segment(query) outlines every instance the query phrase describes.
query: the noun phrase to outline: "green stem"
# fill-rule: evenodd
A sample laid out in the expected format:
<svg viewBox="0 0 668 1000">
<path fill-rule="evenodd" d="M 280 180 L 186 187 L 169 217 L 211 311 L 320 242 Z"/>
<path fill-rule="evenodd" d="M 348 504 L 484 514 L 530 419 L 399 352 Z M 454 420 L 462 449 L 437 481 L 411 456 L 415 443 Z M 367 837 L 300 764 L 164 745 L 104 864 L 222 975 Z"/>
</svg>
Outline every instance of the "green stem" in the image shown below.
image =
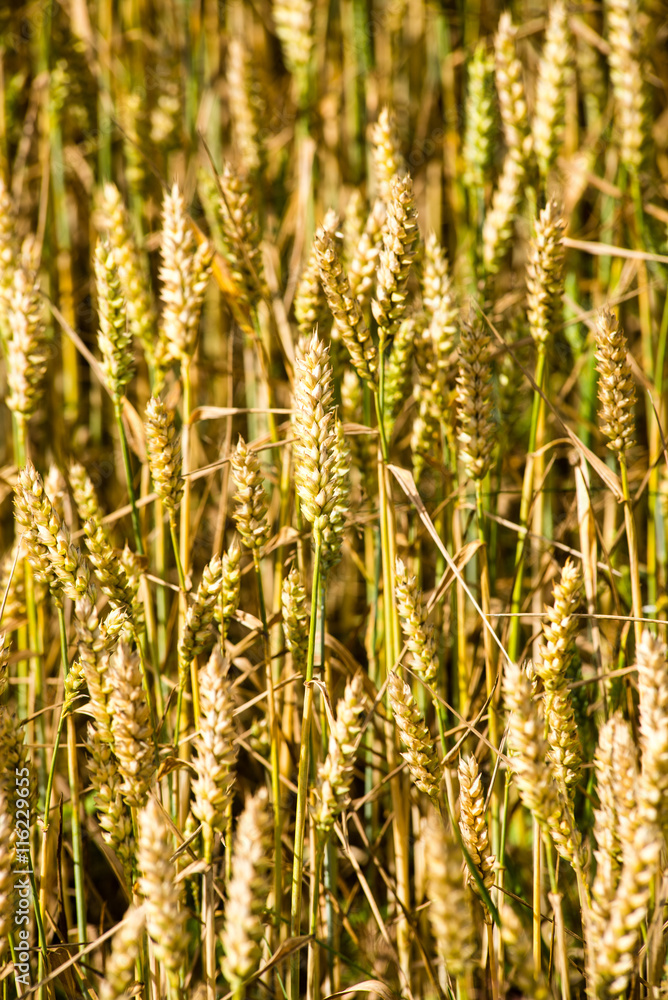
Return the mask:
<svg viewBox="0 0 668 1000">
<path fill-rule="evenodd" d="M 316 626 L 318 614 L 318 594 L 320 583 L 321 553 L 321 533 L 315 533 L 315 550 L 313 564 L 313 571 L 310 626 L 305 677 L 305 685 L 298 778 L 298 784 L 295 823 L 293 872 L 292 876 L 290 933 L 293 938 L 299 934 L 301 922 L 301 909 L 304 848 L 304 837 L 307 803 L 310 738 L 310 730 L 313 702 L 313 688 L 312 684 L 316 639 Z M 290 959 L 290 1000 L 299 1000 L 299 956 L 296 952 Z"/>
<path fill-rule="evenodd" d="M 275 697 L 273 672 L 270 643 L 262 579 L 259 549 L 253 548 L 253 558 L 258 590 L 258 597 L 263 636 L 262 634 L 267 694 L 268 720 L 270 732 L 270 755 L 273 804 L 274 838 L 274 912 L 276 941 L 280 937 L 282 902 L 283 893 L 282 886 L 281 840 L 282 826 L 280 789 L 279 734 Z"/>
<path fill-rule="evenodd" d="M 67 714 L 67 725 L 68 776 L 70 785 L 71 807 L 72 846 L 78 941 L 80 947 L 86 944 L 86 904 L 85 906 L 80 810 L 75 721 L 71 714 Z M 69 672 L 65 618 L 62 604 L 59 602 L 58 608 L 61 654 L 64 680 L 66 680 Z"/>
<path fill-rule="evenodd" d="M 543 400 L 539 391 L 534 391 L 531 419 L 529 443 L 524 473 L 519 518 L 519 528 L 515 560 L 515 575 L 511 603 L 511 615 L 508 642 L 508 651 L 510 659 L 515 663 L 518 659 L 520 651 L 521 631 L 519 614 L 521 609 L 527 526 L 533 491 L 534 467 L 535 459 L 534 454 L 540 417 L 543 407 Z M 544 343 L 539 343 L 537 350 L 535 381 L 539 389 L 543 389 L 545 374 L 546 351 Z"/>
<path fill-rule="evenodd" d="M 142 538 L 138 512 L 136 504 L 136 498 L 133 481 L 128 443 L 122 418 L 122 406 L 120 397 L 114 397 L 114 404 L 115 417 L 118 429 L 126 478 L 127 487 L 131 505 L 131 515 L 136 548 L 139 555 L 145 555 Z"/>
</svg>

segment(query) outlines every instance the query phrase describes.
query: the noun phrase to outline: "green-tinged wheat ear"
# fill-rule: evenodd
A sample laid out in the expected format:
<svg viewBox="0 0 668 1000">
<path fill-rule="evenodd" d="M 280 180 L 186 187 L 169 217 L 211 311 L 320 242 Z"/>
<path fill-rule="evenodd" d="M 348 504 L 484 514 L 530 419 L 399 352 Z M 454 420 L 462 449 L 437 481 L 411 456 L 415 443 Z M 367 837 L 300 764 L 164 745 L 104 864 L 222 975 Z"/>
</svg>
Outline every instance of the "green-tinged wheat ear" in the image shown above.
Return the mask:
<svg viewBox="0 0 668 1000">
<path fill-rule="evenodd" d="M 272 6 L 274 22 L 286 64 L 295 81 L 298 105 L 302 107 L 308 96 L 309 88 L 310 65 L 314 40 L 313 33 L 314 0 L 273 0 Z"/>
<path fill-rule="evenodd" d="M 461 445 L 461 455 L 468 477 L 478 480 L 484 478 L 490 467 L 496 440 L 496 429 L 493 417 L 493 408 L 490 351 L 490 339 L 479 324 L 462 323 L 461 329 L 459 373 L 457 379 L 457 408 L 459 428 L 458 439 Z"/>
<path fill-rule="evenodd" d="M 490 889 L 494 883 L 494 867 L 496 859 L 490 852 L 487 825 L 484 817 L 485 807 L 485 798 L 481 775 L 475 755 L 460 760 L 458 771 L 460 790 L 460 814 L 459 825 L 464 843 L 475 865 L 486 888 Z M 466 868 L 466 880 L 476 894 L 480 893 L 468 868 Z"/>
<path fill-rule="evenodd" d="M 532 120 L 533 146 L 541 177 L 545 179 L 557 158 L 563 137 L 565 112 L 565 96 L 567 75 L 573 57 L 566 5 L 562 0 L 555 0 L 550 7 L 544 46 L 539 63 L 536 90 L 535 112 Z"/>
<path fill-rule="evenodd" d="M 363 318 L 361 307 L 352 292 L 349 281 L 343 269 L 335 236 L 336 217 L 329 212 L 324 223 L 317 231 L 314 244 L 320 273 L 320 278 L 330 310 L 333 316 L 334 324 L 350 355 L 352 363 L 361 378 L 373 388 L 376 384 L 377 360 L 377 351 Z"/>
<path fill-rule="evenodd" d="M 145 428 L 148 459 L 154 487 L 165 508 L 172 516 L 181 499 L 183 491 L 183 484 L 181 476 L 181 457 L 180 448 L 176 439 L 173 412 L 165 408 L 164 404 L 153 396 L 147 405 Z"/>
<path fill-rule="evenodd" d="M 121 1000 L 129 995 L 130 990 L 135 981 L 135 963 L 139 955 L 145 923 L 144 908 L 131 905 L 126 912 L 123 922 L 112 938 L 112 950 L 105 964 L 105 975 L 100 987 L 100 1000 Z"/>
<path fill-rule="evenodd" d="M 325 519 L 322 531 L 322 543 L 321 566 L 323 574 L 327 574 L 341 559 L 347 516 L 349 512 L 350 490 L 350 454 L 346 442 L 341 421 L 336 417 L 334 421 L 334 429 L 332 449 L 331 482 L 331 490 L 333 501 L 329 516 Z"/>
<path fill-rule="evenodd" d="M 353 776 L 353 767 L 360 727 L 359 718 L 365 707 L 365 701 L 361 675 L 357 674 L 353 679 L 347 683 L 344 695 L 338 702 L 336 720 L 330 732 L 327 758 L 318 770 L 318 784 L 316 789 L 313 816 L 316 827 L 321 835 L 327 835 L 339 815 L 347 804 Z"/>
<path fill-rule="evenodd" d="M 531 150 L 531 140 L 521 62 L 517 55 L 515 46 L 517 29 L 513 24 L 510 13 L 506 11 L 501 14 L 495 39 L 495 66 L 496 86 L 502 123 L 508 154 L 519 163 L 526 163 Z"/>
<path fill-rule="evenodd" d="M 115 253 L 107 239 L 99 239 L 95 251 L 94 259 L 99 327 L 98 336 L 98 345 L 102 358 L 102 368 L 108 389 L 116 399 L 123 395 L 126 385 L 131 381 L 134 367 L 131 347 L 132 337 L 127 318 L 125 301 L 121 285 Z"/>
<path fill-rule="evenodd" d="M 260 243 L 261 233 L 253 196 L 253 189 L 249 182 L 236 173 L 227 162 L 219 180 L 222 193 L 216 193 L 217 215 L 222 241 L 222 251 L 243 300 L 254 306 L 266 292 Z"/>
<path fill-rule="evenodd" d="M 401 322 L 395 335 L 386 365 L 384 393 L 384 415 L 386 423 L 386 432 L 390 432 L 394 424 L 395 418 L 406 398 L 411 372 L 411 364 L 416 348 L 416 338 L 419 328 L 414 317 L 408 317 Z"/>
<path fill-rule="evenodd" d="M 215 831 L 223 826 L 227 808 L 231 801 L 233 781 L 233 769 L 237 753 L 235 743 L 236 732 L 233 718 L 234 704 L 231 697 L 230 682 L 227 676 L 228 665 L 223 659 L 220 648 L 216 646 L 204 668 L 199 671 L 200 718 L 198 735 L 195 739 L 193 763 L 197 776 L 193 784 L 194 802 L 192 808 L 193 814 L 202 822 L 204 841 L 210 851 Z"/>
<path fill-rule="evenodd" d="M 469 897 L 464 883 L 461 851 L 452 833 L 446 831 L 440 818 L 432 811 L 423 828 L 427 893 L 430 903 L 428 912 L 438 954 L 452 977 L 459 978 L 467 974 L 476 949 L 476 938 Z"/>
<path fill-rule="evenodd" d="M 335 416 L 333 408 L 333 391 L 332 372 L 327 345 L 315 335 L 300 345 L 295 365 L 294 400 L 295 464 L 295 485 L 303 515 L 313 526 L 313 531 L 322 538 L 328 518 L 340 501 L 340 474 Z"/>
<path fill-rule="evenodd" d="M 326 320 L 329 315 L 327 311 L 327 301 L 320 281 L 318 261 L 315 249 L 313 247 L 301 276 L 296 290 L 294 302 L 294 311 L 300 337 L 309 337 L 317 329 L 322 334 Z"/>
<path fill-rule="evenodd" d="M 298 569 L 294 565 L 283 582 L 282 589 L 282 611 L 283 627 L 286 646 L 292 655 L 292 661 L 295 671 L 301 672 L 305 670 L 308 646 L 309 615 L 306 606 L 306 592 Z"/>
<path fill-rule="evenodd" d="M 39 284 L 36 274 L 19 265 L 13 272 L 12 281 L 6 292 L 6 309 L 7 337 L 5 345 L 7 380 L 6 402 L 9 409 L 24 419 L 29 418 L 38 408 L 42 395 L 42 386 L 47 367 L 48 358 L 43 306 L 39 291 Z"/>
<path fill-rule="evenodd" d="M 630 173 L 637 173 L 643 164 L 646 143 L 651 134 L 641 60 L 642 56 L 639 29 L 639 5 L 636 0 L 606 0 L 604 5 L 607 21 L 607 31 L 606 38 L 609 43 L 608 61 L 617 114 L 615 119 L 616 129 L 620 137 L 620 160 Z"/>
<path fill-rule="evenodd" d="M 234 516 L 239 534 L 244 545 L 251 550 L 260 548 L 269 536 L 270 528 L 267 518 L 268 499 L 264 487 L 258 456 L 248 448 L 243 438 L 239 437 L 237 447 L 232 457 L 232 470 L 237 489 L 235 496 L 236 506 Z"/>
<path fill-rule="evenodd" d="M 406 760 L 411 777 L 417 788 L 430 796 L 434 801 L 438 801 L 438 787 L 442 773 L 441 765 L 431 736 L 407 683 L 400 678 L 396 672 L 391 671 L 388 681 L 388 693 L 393 714 L 405 752 L 401 755 Z"/>
<path fill-rule="evenodd" d="M 163 304 L 160 334 L 161 365 L 168 359 L 187 362 L 193 356 L 198 336 L 200 313 L 211 267 L 212 247 L 206 241 L 196 248 L 195 241 L 186 212 L 183 196 L 175 184 L 170 192 L 166 192 L 163 203 L 163 234 L 159 275 L 161 282 L 160 296 Z"/>
<path fill-rule="evenodd" d="M 6 334 L 8 300 L 19 250 L 16 232 L 16 214 L 12 199 L 4 179 L 0 176 L 0 335 L 3 339 Z"/>
<path fill-rule="evenodd" d="M 416 577 L 409 574 L 403 561 L 397 557 L 396 564 L 395 587 L 395 597 L 403 633 L 412 656 L 411 666 L 426 684 L 432 685 L 438 674 L 438 659 L 432 625 L 427 624 L 427 614 L 421 591 L 418 587 Z"/>
<path fill-rule="evenodd" d="M 178 976 L 187 959 L 188 937 L 186 926 L 187 914 L 184 907 L 183 893 L 183 882 L 176 883 L 177 870 L 171 856 L 173 851 L 172 837 L 161 809 L 155 799 L 150 798 L 139 816 L 139 837 L 137 863 L 140 874 L 138 889 L 143 898 L 147 931 L 152 942 L 155 956 L 168 972 L 172 984 L 178 984 Z"/>
<path fill-rule="evenodd" d="M 0 633 L 0 701 L 1 701 L 7 689 L 8 681 L 8 666 L 10 646 L 10 637 L 4 631 Z"/>
<path fill-rule="evenodd" d="M 508 153 L 505 157 L 501 174 L 492 198 L 492 204 L 484 219 L 482 235 L 483 239 L 483 261 L 485 272 L 489 275 L 496 274 L 500 269 L 504 256 L 510 245 L 513 235 L 514 220 L 518 210 L 522 196 L 522 187 L 526 173 L 524 163 Z"/>
<path fill-rule="evenodd" d="M 562 239 L 566 225 L 558 205 L 551 200 L 546 207 L 541 210 L 535 224 L 535 234 L 530 249 L 527 265 L 527 313 L 531 335 L 536 343 L 544 343 L 554 333 L 560 317 L 563 288 L 563 260 L 564 254 Z"/>
<path fill-rule="evenodd" d="M 238 541 L 235 537 L 222 558 L 222 582 L 219 602 L 215 611 L 215 620 L 221 625 L 221 635 L 225 638 L 231 621 L 235 615 L 239 606 L 241 585 L 241 548 Z"/>
<path fill-rule="evenodd" d="M 4 706 L 0 706 L 0 758 L 3 762 L 3 769 L 0 775 L 0 791 L 4 792 L 13 821 L 13 829 L 16 829 L 17 800 L 24 798 L 23 792 L 16 782 L 16 775 L 24 774 L 24 769 L 28 772 L 29 784 L 29 811 L 34 818 L 37 796 L 37 782 L 25 737 L 25 731 L 14 712 Z"/>
<path fill-rule="evenodd" d="M 579 568 L 569 558 L 564 565 L 560 579 L 553 592 L 554 604 L 547 608 L 548 622 L 544 626 L 537 659 L 534 664 L 535 672 L 543 682 L 545 693 L 545 711 L 548 730 L 549 754 L 557 781 L 570 794 L 579 779 L 582 766 L 582 749 L 568 684 L 567 670 L 575 652 L 575 637 L 578 631 L 578 620 L 574 615 L 579 603 L 582 584 L 582 577 Z"/>
<path fill-rule="evenodd" d="M 110 656 L 107 671 L 107 680 L 109 687 L 108 706 L 114 751 L 123 780 L 121 790 L 128 804 L 140 808 L 146 801 L 149 785 L 154 772 L 154 752 L 149 717 L 149 709 L 143 687 L 138 654 L 132 652 L 127 644 L 121 640 L 115 652 Z"/>
<path fill-rule="evenodd" d="M 495 133 L 495 120 L 493 96 L 494 80 L 494 59 L 484 42 L 479 42 L 469 66 L 468 73 L 466 103 L 466 124 L 462 152 L 464 167 L 464 181 L 467 186 L 483 191 L 486 183 L 493 152 L 493 141 Z"/>
<path fill-rule="evenodd" d="M 389 199 L 386 204 L 387 215 L 383 229 L 383 247 L 380 252 L 377 270 L 377 284 L 376 295 L 371 304 L 372 311 L 378 325 L 381 338 L 392 338 L 396 332 L 406 309 L 407 297 L 407 284 L 412 262 L 415 256 L 418 237 L 417 216 L 412 181 L 409 175 L 394 177 L 391 182 Z"/>
<path fill-rule="evenodd" d="M 391 188 L 392 182 L 404 168 L 404 162 L 400 151 L 395 119 L 389 108 L 383 107 L 380 112 L 377 123 L 373 126 L 372 135 L 373 164 L 378 194 L 383 201 L 388 202 L 391 197 Z"/>
<path fill-rule="evenodd" d="M 382 246 L 383 230 L 386 218 L 386 209 L 383 201 L 379 198 L 371 208 L 363 231 L 350 255 L 348 274 L 351 293 L 355 296 L 361 308 L 365 310 L 370 301 L 373 287 L 377 259 Z"/>
<path fill-rule="evenodd" d="M 253 796 L 248 798 L 237 825 L 232 862 L 232 878 L 229 882 L 222 935 L 224 955 L 221 964 L 224 977 L 235 994 L 241 984 L 257 967 L 261 952 L 260 943 L 264 932 L 262 915 L 265 908 L 270 886 L 270 854 L 269 847 L 271 824 L 268 805 L 268 795 L 265 789 L 261 789 Z"/>
<path fill-rule="evenodd" d="M 226 75 L 229 99 L 229 106 L 235 144 L 245 171 L 249 174 L 255 174 L 260 168 L 262 161 L 262 150 L 259 138 L 261 113 L 263 109 L 258 94 L 253 90 L 251 61 L 245 42 L 238 38 L 230 38 L 227 51 Z"/>
<path fill-rule="evenodd" d="M 633 410 L 636 400 L 636 392 L 630 366 L 626 358 L 627 350 L 627 341 L 617 319 L 611 311 L 604 309 L 598 313 L 595 332 L 597 347 L 596 355 L 598 378 L 599 416 L 601 432 L 608 438 L 608 447 L 617 454 L 620 462 L 627 462 L 627 453 L 634 443 L 635 423 Z"/>
<path fill-rule="evenodd" d="M 87 749 L 89 753 L 87 765 L 89 777 L 95 794 L 95 803 L 98 814 L 98 820 L 104 840 L 116 854 L 123 867 L 127 880 L 131 881 L 135 847 L 132 826 L 132 818 L 122 792 L 123 777 L 109 743 L 101 737 L 96 726 L 89 724 Z"/>
<path fill-rule="evenodd" d="M 177 650 L 180 678 L 185 676 L 194 658 L 211 647 L 214 640 L 213 625 L 223 583 L 223 571 L 221 559 L 215 554 L 205 567 L 193 602 L 187 610 Z"/>
<path fill-rule="evenodd" d="M 105 232 L 113 253 L 123 294 L 130 331 L 141 343 L 148 360 L 152 365 L 155 351 L 157 323 L 151 293 L 147 266 L 137 246 L 129 216 L 118 189 L 113 183 L 106 183 L 103 188 L 96 220 L 99 229 Z"/>
<path fill-rule="evenodd" d="M 0 963 L 4 964 L 5 954 L 8 947 L 9 935 L 13 930 L 15 913 L 14 885 L 15 879 L 14 873 L 15 863 L 15 817 L 11 814 L 8 799 L 0 786 Z"/>
</svg>

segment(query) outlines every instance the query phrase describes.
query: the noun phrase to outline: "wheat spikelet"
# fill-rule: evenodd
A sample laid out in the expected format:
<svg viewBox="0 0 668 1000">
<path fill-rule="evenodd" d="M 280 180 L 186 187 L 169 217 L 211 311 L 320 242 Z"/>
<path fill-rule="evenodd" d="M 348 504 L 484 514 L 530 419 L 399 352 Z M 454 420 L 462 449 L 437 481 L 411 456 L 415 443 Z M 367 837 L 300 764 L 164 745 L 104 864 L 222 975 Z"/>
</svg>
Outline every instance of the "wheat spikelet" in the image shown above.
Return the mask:
<svg viewBox="0 0 668 1000">
<path fill-rule="evenodd" d="M 372 388 L 376 385 L 377 352 L 363 318 L 359 303 L 352 293 L 348 279 L 343 270 L 334 236 L 335 216 L 328 214 L 323 225 L 317 231 L 314 245 L 317 258 L 322 286 L 337 329 L 350 355 L 352 363 L 361 379 L 365 380 Z"/>
<path fill-rule="evenodd" d="M 224 662 L 220 649 L 216 645 L 206 665 L 199 673 L 200 715 L 199 732 L 194 742 L 195 755 L 193 762 L 197 775 L 193 785 L 194 802 L 192 808 L 193 813 L 202 823 L 206 857 L 210 856 L 215 830 L 223 826 L 226 810 L 231 801 L 233 781 L 232 769 L 236 760 L 237 751 L 234 743 L 236 734 L 233 717 L 234 706 L 230 691 L 230 683 L 227 677 L 228 664 Z"/>
<path fill-rule="evenodd" d="M 178 975 L 186 961 L 188 937 L 186 930 L 186 913 L 184 909 L 182 883 L 176 883 L 177 869 L 171 858 L 172 850 L 172 838 L 160 808 L 154 798 L 150 798 L 139 816 L 139 837 L 137 863 L 140 874 L 138 889 L 144 899 L 146 925 L 156 958 L 166 968 L 173 986 L 178 984 Z"/>
<path fill-rule="evenodd" d="M 0 564 L 0 607 L 4 601 L 4 610 L 2 616 L 4 622 L 16 620 L 25 616 L 26 612 L 25 601 L 25 591 L 23 574 L 18 570 L 19 564 L 17 557 L 17 550 L 21 544 L 20 540 L 16 540 Z M 40 600 L 44 585 L 34 578 L 36 593 L 36 600 Z"/>
<path fill-rule="evenodd" d="M 315 804 L 312 815 L 320 836 L 328 836 L 337 817 L 347 805 L 353 776 L 353 767 L 360 730 L 359 718 L 365 707 L 365 702 L 361 674 L 356 674 L 352 681 L 347 683 L 344 695 L 338 702 L 336 720 L 330 732 L 327 757 L 318 770 L 318 783 L 315 794 Z"/>
<path fill-rule="evenodd" d="M 111 247 L 123 294 L 130 332 L 140 341 L 149 363 L 153 364 L 156 344 L 156 320 L 146 263 L 137 247 L 128 213 L 118 189 L 113 183 L 107 182 L 103 186 L 97 219 L 98 228 L 104 231 Z"/>
<path fill-rule="evenodd" d="M 357 374 L 353 369 L 347 368 L 344 372 L 340 385 L 341 397 L 341 416 L 345 424 L 352 423 L 362 424 L 364 419 L 363 412 L 363 386 Z M 371 472 L 373 461 L 369 439 L 366 434 L 351 434 L 349 441 L 349 447 L 353 463 L 360 473 L 363 482 L 368 492 L 370 488 Z M 398 333 L 395 342 L 400 337 Z"/>
<path fill-rule="evenodd" d="M 495 428 L 493 417 L 492 389 L 490 366 L 489 337 L 478 324 L 463 323 L 461 329 L 459 374 L 457 378 L 457 394 L 459 431 L 458 440 L 462 446 L 461 455 L 468 477 L 478 480 L 484 478 L 490 466 L 495 443 Z"/>
<path fill-rule="evenodd" d="M 232 457 L 232 469 L 237 488 L 235 499 L 237 505 L 234 514 L 239 534 L 245 546 L 252 550 L 259 550 L 270 534 L 270 526 L 267 519 L 268 499 L 264 488 L 262 475 L 257 455 L 249 450 L 243 438 L 239 437 L 236 450 Z"/>
<path fill-rule="evenodd" d="M 641 780 L 638 790 L 639 820 L 657 825 L 664 833 L 668 832 L 668 707 L 668 664 L 666 647 L 645 629 L 636 652 L 636 663 L 638 671 L 639 710 L 640 720 L 640 744 L 642 756 Z"/>
<path fill-rule="evenodd" d="M 308 643 L 309 616 L 306 607 L 306 593 L 298 568 L 294 565 L 283 582 L 282 589 L 282 614 L 285 643 L 292 656 L 293 669 L 297 672 L 304 672 L 306 666 Z"/>
<path fill-rule="evenodd" d="M 438 660 L 432 626 L 427 623 L 427 613 L 415 575 L 410 577 L 403 561 L 397 557 L 395 579 L 395 597 L 401 625 L 408 647 L 412 654 L 412 667 L 426 684 L 432 685 L 438 676 Z"/>
<path fill-rule="evenodd" d="M 595 333 L 597 346 L 596 357 L 598 374 L 599 419 L 601 431 L 608 439 L 608 447 L 617 454 L 620 462 L 627 462 L 627 453 L 634 443 L 635 424 L 633 410 L 636 399 L 635 387 L 629 363 L 626 359 L 627 345 L 626 338 L 614 314 L 604 308 L 598 314 Z"/>
<path fill-rule="evenodd" d="M 195 242 L 186 213 L 183 197 L 175 183 L 170 193 L 166 193 L 163 202 L 163 235 L 159 275 L 162 285 L 160 295 L 163 305 L 160 336 L 164 352 L 169 359 L 187 362 L 193 355 L 197 339 L 200 314 L 211 265 L 212 248 L 206 241 L 195 249 Z"/>
<path fill-rule="evenodd" d="M 396 124 L 394 116 L 387 107 L 383 107 L 379 115 L 378 120 L 372 130 L 372 141 L 373 163 L 377 188 L 379 197 L 385 202 L 389 202 L 392 196 L 391 186 L 393 179 L 397 177 L 404 165 L 396 132 Z"/>
<path fill-rule="evenodd" d="M 223 581 L 223 571 L 220 559 L 216 554 L 204 568 L 193 604 L 188 608 L 178 646 L 178 655 L 179 673 L 182 683 L 193 659 L 210 647 L 213 639 L 212 630 L 216 609 L 220 598 Z"/>
<path fill-rule="evenodd" d="M 378 326 L 381 339 L 394 337 L 406 308 L 408 278 L 416 249 L 416 243 L 419 235 L 412 180 L 409 175 L 393 177 L 390 188 L 390 196 L 387 202 L 387 215 L 383 229 L 383 248 L 380 252 L 377 270 L 377 281 L 376 298 L 372 300 L 371 307 Z"/>
<path fill-rule="evenodd" d="M 363 234 L 368 217 L 368 212 L 365 199 L 360 189 L 356 188 L 351 192 L 346 204 L 342 229 L 343 233 L 343 260 L 348 267 Z"/>
<path fill-rule="evenodd" d="M 109 662 L 107 640 L 100 627 L 98 614 L 90 594 L 75 602 L 75 623 L 78 640 L 78 655 L 90 697 L 89 708 L 95 721 L 97 734 L 99 738 L 113 747 L 114 739 L 111 727 L 111 719 L 109 711 L 109 699 L 110 687 L 107 673 Z"/>
<path fill-rule="evenodd" d="M 145 426 L 148 461 L 155 490 L 171 518 L 182 497 L 183 487 L 181 476 L 181 458 L 180 449 L 176 440 L 173 414 L 172 410 L 167 410 L 161 401 L 152 396 L 147 405 Z"/>
<path fill-rule="evenodd" d="M 439 956 L 446 966 L 448 973 L 456 979 L 466 975 L 476 949 L 475 932 L 469 900 L 463 880 L 461 852 L 451 833 L 446 831 L 440 818 L 432 811 L 424 827 L 423 838 L 427 877 L 426 887 L 430 904 L 428 913 Z"/>
<path fill-rule="evenodd" d="M 134 367 L 131 348 L 132 339 L 127 320 L 125 303 L 118 272 L 115 254 L 107 240 L 98 240 L 95 252 L 95 268 L 98 314 L 99 321 L 98 344 L 102 357 L 102 368 L 109 391 L 117 400 L 122 396 L 126 385 L 131 381 Z"/>
<path fill-rule="evenodd" d="M 226 74 L 230 112 L 235 144 L 245 169 L 248 173 L 253 174 L 259 170 L 262 161 L 261 148 L 258 138 L 260 112 L 258 96 L 253 93 L 251 82 L 251 70 L 249 54 L 246 46 L 241 39 L 231 38 L 228 44 Z"/>
<path fill-rule="evenodd" d="M 109 686 L 108 707 L 113 738 L 113 748 L 123 780 L 121 789 L 128 805 L 140 808 L 144 805 L 154 770 L 154 759 L 148 706 L 143 688 L 138 655 L 133 653 L 125 642 L 120 640 L 116 650 L 108 659 L 107 680 Z"/>
<path fill-rule="evenodd" d="M 565 110 L 565 89 L 567 73 L 573 56 L 566 7 L 562 0 L 555 0 L 550 7 L 544 46 L 539 64 L 536 91 L 535 111 L 532 122 L 533 145 L 541 177 L 545 179 L 556 160 L 563 137 Z"/>
<path fill-rule="evenodd" d="M 438 788 L 442 771 L 440 762 L 431 736 L 407 683 L 393 670 L 388 677 L 388 693 L 393 715 L 398 728 L 401 740 L 406 749 L 402 756 L 406 761 L 412 778 L 417 788 L 430 796 L 434 801 L 438 801 Z"/>
<path fill-rule="evenodd" d="M 75 462 L 70 464 L 69 471 L 69 479 L 80 522 L 83 524 L 92 518 L 101 524 L 101 518 L 99 501 L 92 481 L 83 465 Z"/>
<path fill-rule="evenodd" d="M 269 890 L 269 839 L 271 824 L 268 808 L 268 796 L 265 789 L 261 789 L 253 796 L 247 798 L 244 810 L 238 822 L 234 843 L 232 866 L 233 875 L 228 888 L 222 939 L 224 954 L 221 965 L 223 973 L 231 989 L 236 993 L 240 985 L 257 967 L 260 956 L 260 943 L 263 933 L 262 912 L 265 906 Z"/>
<path fill-rule="evenodd" d="M 20 265 L 14 270 L 12 282 L 6 293 L 6 318 L 8 333 L 5 344 L 7 375 L 7 407 L 25 421 L 37 410 L 42 394 L 41 387 L 47 367 L 47 355 L 46 332 L 37 276 Z"/>
<path fill-rule="evenodd" d="M 88 556 L 102 591 L 115 606 L 126 606 L 132 609 L 136 600 L 137 589 L 131 586 L 127 574 L 114 549 L 102 524 L 92 517 L 84 526 Z"/>
<path fill-rule="evenodd" d="M 463 179 L 466 186 L 483 191 L 487 180 L 487 176 L 493 153 L 492 145 L 495 131 L 493 96 L 494 78 L 494 59 L 484 42 L 478 42 L 468 70 L 465 119 L 466 123 L 462 152 L 464 167 Z"/>
<path fill-rule="evenodd" d="M 139 955 L 145 923 L 144 908 L 131 905 L 127 911 L 122 924 L 112 938 L 112 949 L 105 965 L 105 977 L 100 987 L 100 1000 L 122 1000 L 127 997 L 135 979 L 135 963 Z"/>
<path fill-rule="evenodd" d="M 607 19 L 607 38 L 609 42 L 609 55 L 610 77 L 616 104 L 617 116 L 615 120 L 620 132 L 620 159 L 629 172 L 635 173 L 642 167 L 644 156 L 644 144 L 650 133 L 644 88 L 638 27 L 638 3 L 634 0 L 606 0 L 604 7 Z"/>
<path fill-rule="evenodd" d="M 460 816 L 459 825 L 463 841 L 486 889 L 490 889 L 494 883 L 494 867 L 496 859 L 490 852 L 487 826 L 484 818 L 485 804 L 482 780 L 476 759 L 474 755 L 460 760 L 458 771 L 460 790 Z M 466 882 L 479 896 L 479 890 L 468 868 L 466 868 Z"/>
<path fill-rule="evenodd" d="M 545 343 L 559 321 L 563 288 L 563 259 L 564 253 L 561 241 L 565 228 L 565 221 L 556 203 L 552 200 L 540 213 L 535 225 L 535 236 L 530 249 L 529 259 L 527 263 L 527 311 L 531 335 L 536 343 Z"/>
<path fill-rule="evenodd" d="M 372 207 L 365 224 L 364 229 L 350 257 L 348 273 L 351 294 L 356 298 L 360 308 L 364 310 L 370 302 L 376 268 L 376 264 L 383 240 L 383 229 L 386 219 L 386 209 L 383 201 L 379 198 Z"/>
</svg>

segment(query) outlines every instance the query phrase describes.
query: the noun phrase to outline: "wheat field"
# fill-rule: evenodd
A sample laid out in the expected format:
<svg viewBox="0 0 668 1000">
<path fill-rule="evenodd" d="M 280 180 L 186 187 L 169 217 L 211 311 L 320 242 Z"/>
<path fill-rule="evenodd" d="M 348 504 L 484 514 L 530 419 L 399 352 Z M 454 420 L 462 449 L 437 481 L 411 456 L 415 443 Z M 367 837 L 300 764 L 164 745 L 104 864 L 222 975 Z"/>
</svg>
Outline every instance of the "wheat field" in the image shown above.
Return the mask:
<svg viewBox="0 0 668 1000">
<path fill-rule="evenodd" d="M 383 1000 L 668 997 L 668 362 L 668 9 L 658 0 L 467 2 L 463 0 L 41 0 L 0 6 L 0 987 L 3 999 L 314 1000 L 363 994 Z"/>
</svg>

